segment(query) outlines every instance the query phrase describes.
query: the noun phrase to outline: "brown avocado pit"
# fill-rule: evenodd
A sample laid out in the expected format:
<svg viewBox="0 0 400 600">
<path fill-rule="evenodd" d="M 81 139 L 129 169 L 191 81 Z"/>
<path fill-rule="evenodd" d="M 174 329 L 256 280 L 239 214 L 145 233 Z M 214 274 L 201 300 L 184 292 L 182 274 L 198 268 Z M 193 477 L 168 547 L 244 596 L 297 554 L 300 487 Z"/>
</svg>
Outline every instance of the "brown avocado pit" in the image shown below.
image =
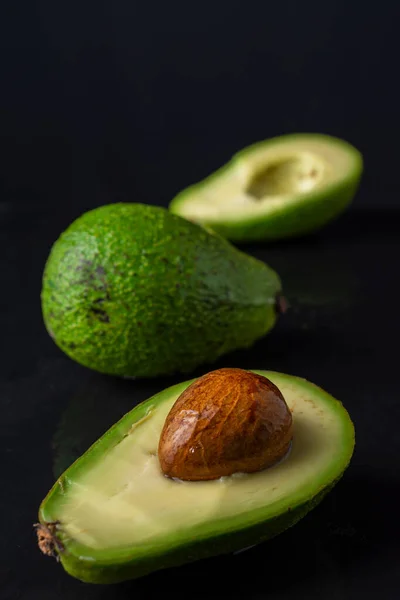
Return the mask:
<svg viewBox="0 0 400 600">
<path fill-rule="evenodd" d="M 190 481 L 211 480 L 241 472 L 250 473 L 262 470 L 273 465 L 282 459 L 289 450 L 293 434 L 292 415 L 280 390 L 266 377 L 245 370 L 233 368 L 225 368 L 210 372 L 192 383 L 177 399 L 167 416 L 159 440 L 158 455 L 162 471 L 167 477 Z"/>
</svg>

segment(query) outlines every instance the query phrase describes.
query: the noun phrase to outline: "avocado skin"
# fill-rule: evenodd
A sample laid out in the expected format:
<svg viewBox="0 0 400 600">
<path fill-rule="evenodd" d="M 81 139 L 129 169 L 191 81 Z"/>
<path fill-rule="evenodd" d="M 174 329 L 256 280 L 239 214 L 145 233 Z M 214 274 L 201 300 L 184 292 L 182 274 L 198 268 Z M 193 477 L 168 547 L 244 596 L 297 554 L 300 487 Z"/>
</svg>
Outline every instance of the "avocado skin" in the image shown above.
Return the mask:
<svg viewBox="0 0 400 600">
<path fill-rule="evenodd" d="M 275 517 L 264 520 L 255 520 L 254 524 L 242 526 L 235 529 L 231 520 L 228 520 L 226 532 L 206 538 L 201 538 L 196 533 L 190 543 L 172 547 L 167 551 L 154 545 L 149 545 L 144 556 L 136 556 L 126 553 L 123 559 L 112 556 L 112 550 L 103 559 L 87 560 L 80 545 L 64 537 L 61 529 L 57 534 L 58 541 L 66 548 L 58 556 L 66 572 L 78 579 L 88 583 L 109 584 L 137 578 L 156 570 L 180 565 L 211 556 L 230 553 L 275 537 L 295 524 L 321 502 L 342 477 L 350 461 L 354 449 L 355 439 L 354 427 L 347 412 L 341 403 L 321 389 L 304 379 L 288 375 L 280 374 L 280 376 L 297 385 L 300 391 L 311 388 L 336 407 L 335 410 L 345 423 L 346 434 L 343 443 L 346 448 L 346 458 L 340 470 L 325 485 L 321 486 L 317 495 L 293 506 Z M 117 444 L 129 433 L 133 423 L 139 421 L 155 406 L 173 394 L 177 396 L 196 379 L 192 379 L 166 389 L 138 405 L 113 426 L 59 477 L 41 504 L 39 511 L 39 521 L 44 525 L 55 521 L 58 504 L 64 502 L 64 490 L 68 489 L 69 481 Z M 254 370 L 253 372 L 268 378 L 274 373 L 270 371 Z"/>
<path fill-rule="evenodd" d="M 276 320 L 275 300 L 282 286 L 277 274 L 265 264 L 239 251 L 221 237 L 162 208 L 137 204 L 112 204 L 95 209 L 81 216 L 61 235 L 52 248 L 43 274 L 42 309 L 46 328 L 57 345 L 70 357 L 85 366 L 100 372 L 121 376 L 151 377 L 179 372 L 187 372 L 232 350 L 248 347 L 272 328 Z"/>
<path fill-rule="evenodd" d="M 185 202 L 187 197 L 192 195 L 228 170 L 233 169 L 237 163 L 243 160 L 257 148 L 272 146 L 276 141 L 285 140 L 298 140 L 302 138 L 328 141 L 333 145 L 341 146 L 346 149 L 352 154 L 354 162 L 353 170 L 339 182 L 305 194 L 299 202 L 283 204 L 276 209 L 263 215 L 245 215 L 240 221 L 224 220 L 222 216 L 218 221 L 202 222 L 225 238 L 237 243 L 271 241 L 293 238 L 312 233 L 319 230 L 338 217 L 348 208 L 358 190 L 363 171 L 363 159 L 361 154 L 355 147 L 341 139 L 323 134 L 288 134 L 256 143 L 244 148 L 233 156 L 230 161 L 201 181 L 182 190 L 170 203 L 169 210 L 175 214 L 181 214 L 181 207 Z"/>
</svg>

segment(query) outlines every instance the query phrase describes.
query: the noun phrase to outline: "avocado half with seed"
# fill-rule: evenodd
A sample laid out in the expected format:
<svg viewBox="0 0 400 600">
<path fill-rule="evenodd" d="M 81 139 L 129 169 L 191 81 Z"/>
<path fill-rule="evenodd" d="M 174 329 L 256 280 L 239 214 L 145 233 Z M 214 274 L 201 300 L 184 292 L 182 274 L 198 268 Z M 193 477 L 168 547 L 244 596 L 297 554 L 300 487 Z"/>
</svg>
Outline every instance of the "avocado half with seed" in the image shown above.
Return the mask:
<svg viewBox="0 0 400 600">
<path fill-rule="evenodd" d="M 273 240 L 297 236 L 318 230 L 345 210 L 355 195 L 362 175 L 363 161 L 359 151 L 344 140 L 321 134 L 292 134 L 273 138 L 252 145 L 239 152 L 224 166 L 202 181 L 183 190 L 171 201 L 170 210 L 174 213 L 193 221 L 209 226 L 230 240 L 239 242 Z"/>
<path fill-rule="evenodd" d="M 157 452 L 163 427 L 174 403 L 193 381 L 188 381 L 169 388 L 137 406 L 107 432 L 59 478 L 40 507 L 38 533 L 40 547 L 46 554 L 55 554 L 69 574 L 89 583 L 110 583 L 138 577 L 158 569 L 178 565 L 205 557 L 235 551 L 275 536 L 294 524 L 322 500 L 341 477 L 351 458 L 354 446 L 354 427 L 343 405 L 321 389 L 303 379 L 274 372 L 252 371 L 270 380 L 280 390 L 291 412 L 293 421 L 293 442 L 289 454 L 274 466 L 255 473 L 239 474 L 206 481 L 179 481 L 163 476 Z"/>
</svg>

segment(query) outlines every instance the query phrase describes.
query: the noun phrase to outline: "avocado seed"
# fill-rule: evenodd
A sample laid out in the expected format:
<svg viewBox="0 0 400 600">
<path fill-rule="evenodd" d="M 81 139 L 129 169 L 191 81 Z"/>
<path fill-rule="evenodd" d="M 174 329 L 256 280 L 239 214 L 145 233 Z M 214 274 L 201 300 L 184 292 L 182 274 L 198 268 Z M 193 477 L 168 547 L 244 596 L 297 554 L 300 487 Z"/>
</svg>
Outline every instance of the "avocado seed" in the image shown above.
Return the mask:
<svg viewBox="0 0 400 600">
<path fill-rule="evenodd" d="M 210 372 L 192 383 L 176 400 L 167 417 L 159 441 L 158 454 L 162 472 L 169 477 L 192 481 L 215 479 L 238 472 L 251 473 L 267 468 L 283 458 L 289 449 L 292 437 L 292 418 L 291 413 L 279 389 L 267 378 L 241 369 L 225 368 Z"/>
</svg>

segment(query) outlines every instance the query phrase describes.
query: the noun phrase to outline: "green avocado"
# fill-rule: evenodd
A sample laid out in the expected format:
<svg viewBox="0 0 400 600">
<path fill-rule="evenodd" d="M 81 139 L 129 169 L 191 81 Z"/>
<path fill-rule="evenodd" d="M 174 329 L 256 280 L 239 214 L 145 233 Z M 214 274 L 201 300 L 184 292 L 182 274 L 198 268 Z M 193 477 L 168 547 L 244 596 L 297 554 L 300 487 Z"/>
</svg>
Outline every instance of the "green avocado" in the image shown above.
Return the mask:
<svg viewBox="0 0 400 600">
<path fill-rule="evenodd" d="M 293 439 L 291 451 L 283 460 L 271 468 L 251 474 L 237 474 L 217 480 L 194 482 L 172 480 L 162 475 L 157 454 L 158 442 L 167 414 L 178 397 L 193 381 L 188 381 L 169 388 L 135 407 L 107 432 L 58 479 L 40 507 L 38 531 L 40 548 L 47 554 L 55 554 L 69 574 L 86 582 L 111 583 L 138 577 L 155 570 L 196 560 L 208 556 L 232 552 L 275 536 L 294 524 L 322 500 L 341 477 L 351 458 L 354 446 L 354 429 L 349 416 L 342 404 L 318 387 L 300 378 L 274 372 L 255 371 L 271 380 L 281 391 L 292 413 L 293 423 Z"/>
<path fill-rule="evenodd" d="M 269 139 L 250 146 L 237 153 L 227 164 L 202 181 L 183 190 L 170 203 L 170 212 L 209 226 L 228 239 L 237 242 L 274 240 L 302 235 L 318 230 L 346 209 L 353 198 L 358 187 L 363 168 L 362 156 L 357 149 L 343 140 L 322 134 L 292 134 Z"/>
<path fill-rule="evenodd" d="M 248 347 L 272 328 L 277 318 L 281 286 L 279 276 L 264 263 L 239 251 L 220 236 L 173 214 L 163 208 L 139 204 L 121 204 L 103 206 L 86 213 L 75 221 L 54 244 L 44 270 L 42 293 L 42 312 L 47 330 L 58 346 L 74 360 L 97 371 L 120 376 L 150 377 L 177 372 L 187 372 L 232 350 Z"/>
</svg>

